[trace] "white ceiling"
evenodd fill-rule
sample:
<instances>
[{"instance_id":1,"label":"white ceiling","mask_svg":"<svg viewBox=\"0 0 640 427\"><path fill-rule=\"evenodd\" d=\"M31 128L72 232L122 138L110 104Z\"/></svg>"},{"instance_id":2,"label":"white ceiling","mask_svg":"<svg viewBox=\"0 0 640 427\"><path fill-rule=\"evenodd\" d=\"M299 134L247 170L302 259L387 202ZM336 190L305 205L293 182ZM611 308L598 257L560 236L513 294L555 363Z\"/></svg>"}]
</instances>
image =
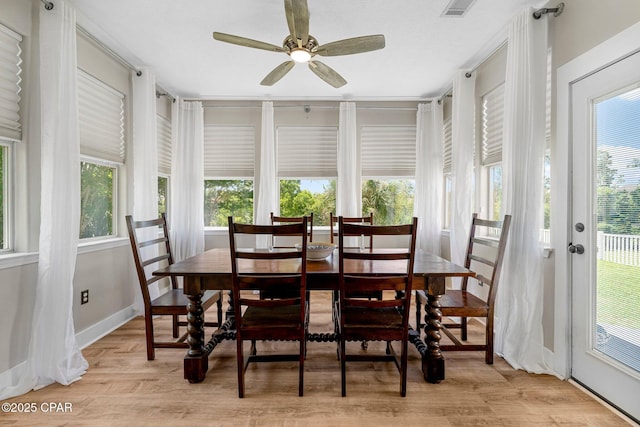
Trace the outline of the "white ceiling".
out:
<instances>
[{"instance_id":1,"label":"white ceiling","mask_svg":"<svg viewBox=\"0 0 640 427\"><path fill-rule=\"evenodd\" d=\"M259 40L280 46L288 32L283 0L71 0L77 12L78 24L135 67L148 67L155 72L158 84L170 93L185 98L219 99L308 99L399 100L416 100L439 96L449 88L456 70L474 67L504 41L508 24L513 16L527 6L542 7L547 1L535 0L476 0L463 17L442 17L449 0L308 0L310 19L310 33L322 44L346 38L375 34L385 34L386 46L383 50L345 56L320 58L323 62L341 74L349 83L338 89L329 86L303 65L299 64L272 87L262 86L258 83L275 67L289 58L286 54L266 51L219 42L212 39L212 32L217 31Z\"/></svg>"}]
</instances>

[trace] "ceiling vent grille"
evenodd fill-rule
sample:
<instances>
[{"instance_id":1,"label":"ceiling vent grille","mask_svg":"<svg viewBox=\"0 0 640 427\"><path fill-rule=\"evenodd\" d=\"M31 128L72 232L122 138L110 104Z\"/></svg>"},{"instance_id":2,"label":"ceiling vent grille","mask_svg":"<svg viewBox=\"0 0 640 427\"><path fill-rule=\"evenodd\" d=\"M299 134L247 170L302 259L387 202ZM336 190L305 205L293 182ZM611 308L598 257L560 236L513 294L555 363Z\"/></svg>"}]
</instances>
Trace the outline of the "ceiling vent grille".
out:
<instances>
[{"instance_id":1,"label":"ceiling vent grille","mask_svg":"<svg viewBox=\"0 0 640 427\"><path fill-rule=\"evenodd\" d=\"M446 17L460 17L464 16L476 0L451 0L443 12L441 16Z\"/></svg>"}]
</instances>

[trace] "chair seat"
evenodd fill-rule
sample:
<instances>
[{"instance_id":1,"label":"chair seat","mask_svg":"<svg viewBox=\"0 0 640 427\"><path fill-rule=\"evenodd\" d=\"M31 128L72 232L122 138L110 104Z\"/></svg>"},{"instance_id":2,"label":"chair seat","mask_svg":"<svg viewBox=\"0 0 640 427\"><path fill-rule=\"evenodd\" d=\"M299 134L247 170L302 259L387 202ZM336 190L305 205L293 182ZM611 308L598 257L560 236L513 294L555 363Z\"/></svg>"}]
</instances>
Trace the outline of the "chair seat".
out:
<instances>
[{"instance_id":1,"label":"chair seat","mask_svg":"<svg viewBox=\"0 0 640 427\"><path fill-rule=\"evenodd\" d=\"M266 324L270 328L278 328L291 329L302 326L300 319L300 304L293 305L267 308L263 307L249 306L246 310L242 317L242 328L246 330L254 327L264 329Z\"/></svg>"},{"instance_id":2,"label":"chair seat","mask_svg":"<svg viewBox=\"0 0 640 427\"><path fill-rule=\"evenodd\" d=\"M189 301L188 297L184 293L182 289L170 289L170 290L151 301L152 313L157 314L186 314ZM214 290L208 290L204 292L202 299L202 305L204 312L222 297L220 291Z\"/></svg>"},{"instance_id":3,"label":"chair seat","mask_svg":"<svg viewBox=\"0 0 640 427\"><path fill-rule=\"evenodd\" d=\"M361 329L365 330L378 329L397 329L402 327L402 315L395 307L389 308L377 308L355 307L345 307L341 314L343 316L345 329Z\"/></svg>"},{"instance_id":4,"label":"chair seat","mask_svg":"<svg viewBox=\"0 0 640 427\"><path fill-rule=\"evenodd\" d=\"M461 290L447 290L440 300L440 307L443 315L448 316L484 317L486 317L489 310L489 305L483 300L469 292Z\"/></svg>"}]
</instances>

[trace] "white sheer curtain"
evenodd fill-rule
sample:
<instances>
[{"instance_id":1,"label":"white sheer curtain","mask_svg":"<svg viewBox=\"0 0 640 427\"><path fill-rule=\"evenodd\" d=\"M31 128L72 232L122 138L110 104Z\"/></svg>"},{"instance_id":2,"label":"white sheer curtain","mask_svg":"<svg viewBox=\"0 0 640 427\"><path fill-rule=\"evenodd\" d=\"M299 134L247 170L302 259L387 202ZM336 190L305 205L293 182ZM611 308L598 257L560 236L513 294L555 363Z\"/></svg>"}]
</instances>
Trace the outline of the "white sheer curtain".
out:
<instances>
[{"instance_id":1,"label":"white sheer curtain","mask_svg":"<svg viewBox=\"0 0 640 427\"><path fill-rule=\"evenodd\" d=\"M278 181L276 175L276 150L275 143L274 112L273 103L268 101L262 102L262 114L260 160L260 170L257 193L257 202L255 208L256 224L270 224L270 212L279 212L277 197L277 189ZM269 246L270 239L269 236L262 236L257 239L256 245L261 248L265 248Z\"/></svg>"},{"instance_id":2,"label":"white sheer curtain","mask_svg":"<svg viewBox=\"0 0 640 427\"><path fill-rule=\"evenodd\" d=\"M75 10L61 0L51 12L40 7L39 49L40 53L41 168L41 215L38 272L32 321L30 341L24 374L14 383L2 389L0 399L6 399L56 382L67 385L79 379L86 372L88 365L79 349L75 336L72 308L73 300L73 285L79 236L80 208L80 167L77 92L76 25Z\"/></svg>"},{"instance_id":3,"label":"white sheer curtain","mask_svg":"<svg viewBox=\"0 0 640 427\"><path fill-rule=\"evenodd\" d=\"M442 227L441 215L442 211L443 176L443 144L442 137L443 115L443 107L435 99L428 104L419 104L416 121L417 125L416 134L416 175L414 205L414 215L419 218L418 227L418 247L433 254L440 255L440 238Z\"/></svg>"},{"instance_id":4,"label":"white sheer curtain","mask_svg":"<svg viewBox=\"0 0 640 427\"><path fill-rule=\"evenodd\" d=\"M360 216L360 205L361 196L357 152L357 120L356 104L353 102L340 102L337 167L338 175L337 183L336 208L336 214L344 216Z\"/></svg>"},{"instance_id":5,"label":"white sheer curtain","mask_svg":"<svg viewBox=\"0 0 640 427\"><path fill-rule=\"evenodd\" d=\"M171 198L169 221L171 225L171 239L174 258L178 261L197 254L204 251L204 178L203 161L204 139L204 114L201 102L186 102L179 98L172 104L172 158L171 181Z\"/></svg>"},{"instance_id":6,"label":"white sheer curtain","mask_svg":"<svg viewBox=\"0 0 640 427\"><path fill-rule=\"evenodd\" d=\"M156 218L158 214L158 188L157 184L158 170L158 156L156 128L156 81L154 73L148 69L142 68L139 76L136 71L131 71L133 113L132 117L133 129L133 139L131 160L133 164L132 184L133 188L133 217L138 220ZM141 314L144 310L141 292L136 292L136 308ZM158 283L154 283L149 288L151 298L159 297ZM157 251L157 248L142 248L143 251ZM141 230L150 234L156 230ZM149 253L146 257L150 259L154 255ZM153 237L149 236L144 239Z\"/></svg>"},{"instance_id":7,"label":"white sheer curtain","mask_svg":"<svg viewBox=\"0 0 640 427\"><path fill-rule=\"evenodd\" d=\"M508 29L508 46L505 88L505 103L502 162L504 191L502 205L503 212L513 215L496 305L496 352L501 355L515 368L538 373L551 373L544 361L544 350L542 325L543 283L543 247L540 241L540 231L543 225L543 163L545 144L545 113L547 38L547 24L545 19L536 20L532 18L533 10L527 9L514 18Z\"/></svg>"},{"instance_id":8,"label":"white sheer curtain","mask_svg":"<svg viewBox=\"0 0 640 427\"><path fill-rule=\"evenodd\" d=\"M471 223L473 192L473 157L474 153L475 83L475 72L468 77L466 71L459 71L455 77L453 83L452 124L452 189L451 200L450 237L451 260L460 265L464 264L464 260Z\"/></svg>"}]
</instances>

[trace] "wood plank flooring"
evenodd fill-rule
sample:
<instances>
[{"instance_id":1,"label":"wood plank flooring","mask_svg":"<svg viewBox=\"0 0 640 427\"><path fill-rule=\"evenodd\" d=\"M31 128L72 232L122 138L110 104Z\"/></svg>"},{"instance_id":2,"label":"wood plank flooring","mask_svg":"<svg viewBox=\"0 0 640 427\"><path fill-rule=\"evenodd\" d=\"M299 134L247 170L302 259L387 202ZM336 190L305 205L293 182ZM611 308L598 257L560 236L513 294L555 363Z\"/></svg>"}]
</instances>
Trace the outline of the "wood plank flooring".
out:
<instances>
[{"instance_id":1,"label":"wood plank flooring","mask_svg":"<svg viewBox=\"0 0 640 427\"><path fill-rule=\"evenodd\" d=\"M340 372L335 343L309 343L306 363L304 397L297 397L297 365L293 363L260 364L249 368L246 377L246 394L244 399L238 399L235 354L235 342L222 342L209 358L209 371L204 382L192 385L183 379L183 350L157 349L155 361L146 361L143 320L137 318L85 349L83 353L91 367L81 380L68 386L55 384L6 402L36 403L37 413L0 413L0 424L22 426L160 426L169 425L248 426L516 426L629 426L628 422L571 384L551 376L530 374L514 370L498 356L492 366L485 364L482 353L445 353L447 379L439 384L429 384L423 380L418 352L410 345L407 398L399 396L399 375L393 363L355 362L347 365L347 398L340 397ZM311 332L319 332L331 330L330 294L313 293L311 312ZM259 343L258 350L264 352L295 343ZM64 412L44 412L51 402L59 404L52 409L72 408ZM382 343L370 343L368 352L382 349ZM354 351L359 351L359 343L353 343Z\"/></svg>"}]
</instances>

